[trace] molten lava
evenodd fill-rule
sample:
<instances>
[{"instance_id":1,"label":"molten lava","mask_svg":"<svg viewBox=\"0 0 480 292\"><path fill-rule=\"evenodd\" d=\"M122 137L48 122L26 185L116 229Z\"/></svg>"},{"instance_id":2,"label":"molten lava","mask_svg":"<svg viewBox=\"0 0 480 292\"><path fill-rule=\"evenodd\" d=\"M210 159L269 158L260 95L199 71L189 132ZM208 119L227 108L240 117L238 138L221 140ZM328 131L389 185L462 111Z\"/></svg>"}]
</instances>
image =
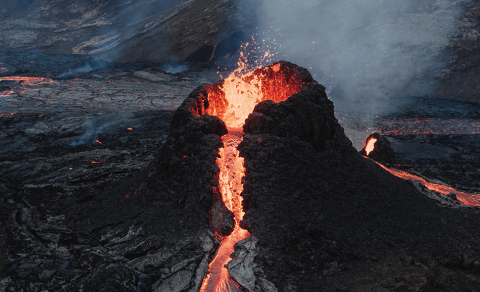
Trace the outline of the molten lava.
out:
<instances>
[{"instance_id":1,"label":"molten lava","mask_svg":"<svg viewBox=\"0 0 480 292\"><path fill-rule=\"evenodd\" d=\"M377 162L376 163L392 174L403 179L413 181L417 181L423 183L425 187L432 191L438 192L446 195L451 194L455 194L458 200L459 200L465 204L471 206L480 206L480 194L470 194L463 192L457 190L449 186L438 184L432 183L419 176L414 175L407 172L391 168L390 169L381 164Z\"/></svg>"},{"instance_id":2,"label":"molten lava","mask_svg":"<svg viewBox=\"0 0 480 292\"><path fill-rule=\"evenodd\" d=\"M21 82L25 85L33 86L34 85L39 85L53 83L55 82L51 79L49 78L37 77L33 77L15 76L10 76L6 77L0 77L0 81L16 81Z\"/></svg>"},{"instance_id":3,"label":"molten lava","mask_svg":"<svg viewBox=\"0 0 480 292\"><path fill-rule=\"evenodd\" d=\"M221 243L216 256L209 266L210 272L199 291L240 291L237 284L229 277L229 273L225 266L228 262L230 258L230 254L234 252L234 245L238 242L248 237L249 232L239 227L239 223L243 219L242 198L240 195L243 189L242 178L245 172L243 164L243 158L239 157L239 153L237 147L242 140L243 132L241 129L237 129L229 128L229 133L221 138L225 146L220 151L220 158L217 159L217 164L220 168L219 179L219 186L223 201L227 208L234 213L236 225L232 233L228 237L220 238Z\"/></svg>"},{"instance_id":4,"label":"molten lava","mask_svg":"<svg viewBox=\"0 0 480 292\"><path fill-rule=\"evenodd\" d=\"M480 194L471 194L459 191L449 186L438 184L432 183L419 176L411 174L407 172L392 168L388 168L380 163L372 160L385 170L394 175L403 179L413 181L420 182L428 189L445 195L452 194L456 195L457 199L467 205L472 206L480 206ZM378 140L375 138L370 138L367 142L365 149L367 155L373 151L375 143Z\"/></svg>"},{"instance_id":5,"label":"molten lava","mask_svg":"<svg viewBox=\"0 0 480 292\"><path fill-rule=\"evenodd\" d=\"M366 144L365 151L367 156L373 151L375 147L375 143L377 142L377 139L372 137L373 138L370 138L367 142L367 146Z\"/></svg>"}]
</instances>

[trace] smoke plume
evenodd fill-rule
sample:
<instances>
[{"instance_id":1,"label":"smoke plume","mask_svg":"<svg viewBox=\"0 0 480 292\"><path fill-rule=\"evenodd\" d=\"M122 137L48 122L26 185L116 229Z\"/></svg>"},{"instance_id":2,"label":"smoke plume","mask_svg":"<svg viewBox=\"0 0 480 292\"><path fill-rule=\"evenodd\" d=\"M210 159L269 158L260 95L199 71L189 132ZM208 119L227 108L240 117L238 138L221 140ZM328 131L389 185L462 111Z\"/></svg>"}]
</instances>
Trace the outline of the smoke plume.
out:
<instances>
[{"instance_id":1,"label":"smoke plume","mask_svg":"<svg viewBox=\"0 0 480 292\"><path fill-rule=\"evenodd\" d=\"M266 43L273 43L278 53L277 58L287 60L309 69L317 81L326 86L329 96L335 103L336 111L344 113L353 112L367 116L373 116L394 111L402 106L402 97L411 96L428 96L433 90L441 70L449 60L445 50L456 21L461 15L469 1L437 0L404 0L400 1L382 0L307 0L301 1L279 0L265 0L258 3L257 16L258 37L264 39ZM362 126L371 126L372 119Z\"/></svg>"}]
</instances>

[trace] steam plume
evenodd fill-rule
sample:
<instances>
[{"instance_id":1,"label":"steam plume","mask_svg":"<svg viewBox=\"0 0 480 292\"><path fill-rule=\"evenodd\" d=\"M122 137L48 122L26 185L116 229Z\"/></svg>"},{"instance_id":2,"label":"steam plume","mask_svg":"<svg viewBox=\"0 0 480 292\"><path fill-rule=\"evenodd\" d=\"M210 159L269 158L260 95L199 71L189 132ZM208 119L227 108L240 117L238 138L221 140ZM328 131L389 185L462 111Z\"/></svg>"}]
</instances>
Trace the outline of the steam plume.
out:
<instances>
[{"instance_id":1,"label":"steam plume","mask_svg":"<svg viewBox=\"0 0 480 292\"><path fill-rule=\"evenodd\" d=\"M425 96L431 93L436 84L435 79L448 60L445 50L455 24L469 1L435 0L404 0L400 1L382 0L307 0L301 1L279 0L263 0L258 5L257 25L260 37L277 44L278 58L288 60L310 69L316 80L326 86L330 97L334 100L337 109L344 111L353 110L375 115L396 110L398 104L394 101L403 96Z\"/></svg>"}]
</instances>

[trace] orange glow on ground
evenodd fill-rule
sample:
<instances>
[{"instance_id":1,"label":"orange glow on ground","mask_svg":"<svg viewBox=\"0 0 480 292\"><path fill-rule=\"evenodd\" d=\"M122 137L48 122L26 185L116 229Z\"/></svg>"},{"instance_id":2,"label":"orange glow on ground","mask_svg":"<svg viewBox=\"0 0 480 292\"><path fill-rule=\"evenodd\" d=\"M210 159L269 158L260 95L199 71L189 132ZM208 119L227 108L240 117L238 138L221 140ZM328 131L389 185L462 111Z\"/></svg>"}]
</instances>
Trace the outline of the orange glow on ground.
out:
<instances>
[{"instance_id":1,"label":"orange glow on ground","mask_svg":"<svg viewBox=\"0 0 480 292\"><path fill-rule=\"evenodd\" d=\"M92 161L91 164L102 164L107 163L107 161Z\"/></svg>"},{"instance_id":2,"label":"orange glow on ground","mask_svg":"<svg viewBox=\"0 0 480 292\"><path fill-rule=\"evenodd\" d=\"M447 195L452 193L456 195L457 199L467 205L472 206L480 206L480 194L470 194L463 192L457 190L449 186L438 184L432 183L419 176L414 175L407 172L403 171L397 169L389 168L375 161L377 164L387 171L396 176L406 180L421 182L430 190L441 193Z\"/></svg>"},{"instance_id":3,"label":"orange glow on ground","mask_svg":"<svg viewBox=\"0 0 480 292\"><path fill-rule=\"evenodd\" d=\"M375 144L377 141L377 139L372 137L372 138L367 141L367 146L366 144L365 151L367 156L374 150Z\"/></svg>"}]
</instances>

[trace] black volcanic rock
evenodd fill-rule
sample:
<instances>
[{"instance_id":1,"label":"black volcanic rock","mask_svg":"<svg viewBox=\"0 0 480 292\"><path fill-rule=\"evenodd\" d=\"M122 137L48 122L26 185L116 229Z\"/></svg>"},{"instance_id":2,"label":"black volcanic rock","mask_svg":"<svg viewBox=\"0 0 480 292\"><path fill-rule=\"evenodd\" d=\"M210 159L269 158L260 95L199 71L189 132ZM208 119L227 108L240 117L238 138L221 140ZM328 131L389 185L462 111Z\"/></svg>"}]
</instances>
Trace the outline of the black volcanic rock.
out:
<instances>
[{"instance_id":1,"label":"black volcanic rock","mask_svg":"<svg viewBox=\"0 0 480 292\"><path fill-rule=\"evenodd\" d=\"M80 284L80 289L83 291L121 291L125 292L130 291L150 291L149 287L152 285L148 280L148 276L132 269L128 269L121 265L117 264L112 264L93 273Z\"/></svg>"},{"instance_id":2,"label":"black volcanic rock","mask_svg":"<svg viewBox=\"0 0 480 292\"><path fill-rule=\"evenodd\" d=\"M165 187L172 193L179 202L187 202L187 208L203 211L210 214L211 229L223 236L229 235L232 231L235 224L233 213L224 205L219 192L218 177L219 168L216 164L219 148L224 146L220 137L228 133L225 124L218 117L205 114L208 107L208 94L207 89L213 86L205 84L194 90L176 111L171 123L170 133L166 142L160 152L157 170L158 174L165 183Z\"/></svg>"},{"instance_id":3,"label":"black volcanic rock","mask_svg":"<svg viewBox=\"0 0 480 292\"><path fill-rule=\"evenodd\" d=\"M254 134L269 134L284 138L298 137L300 140L311 143L315 149L320 150L324 148L326 140L332 140L335 129L335 119L333 115L333 103L327 98L324 86L317 84L311 84L303 88L301 92L293 95L284 102L276 103L270 100L264 101L257 105L247 119L244 126L245 133Z\"/></svg>"}]
</instances>

